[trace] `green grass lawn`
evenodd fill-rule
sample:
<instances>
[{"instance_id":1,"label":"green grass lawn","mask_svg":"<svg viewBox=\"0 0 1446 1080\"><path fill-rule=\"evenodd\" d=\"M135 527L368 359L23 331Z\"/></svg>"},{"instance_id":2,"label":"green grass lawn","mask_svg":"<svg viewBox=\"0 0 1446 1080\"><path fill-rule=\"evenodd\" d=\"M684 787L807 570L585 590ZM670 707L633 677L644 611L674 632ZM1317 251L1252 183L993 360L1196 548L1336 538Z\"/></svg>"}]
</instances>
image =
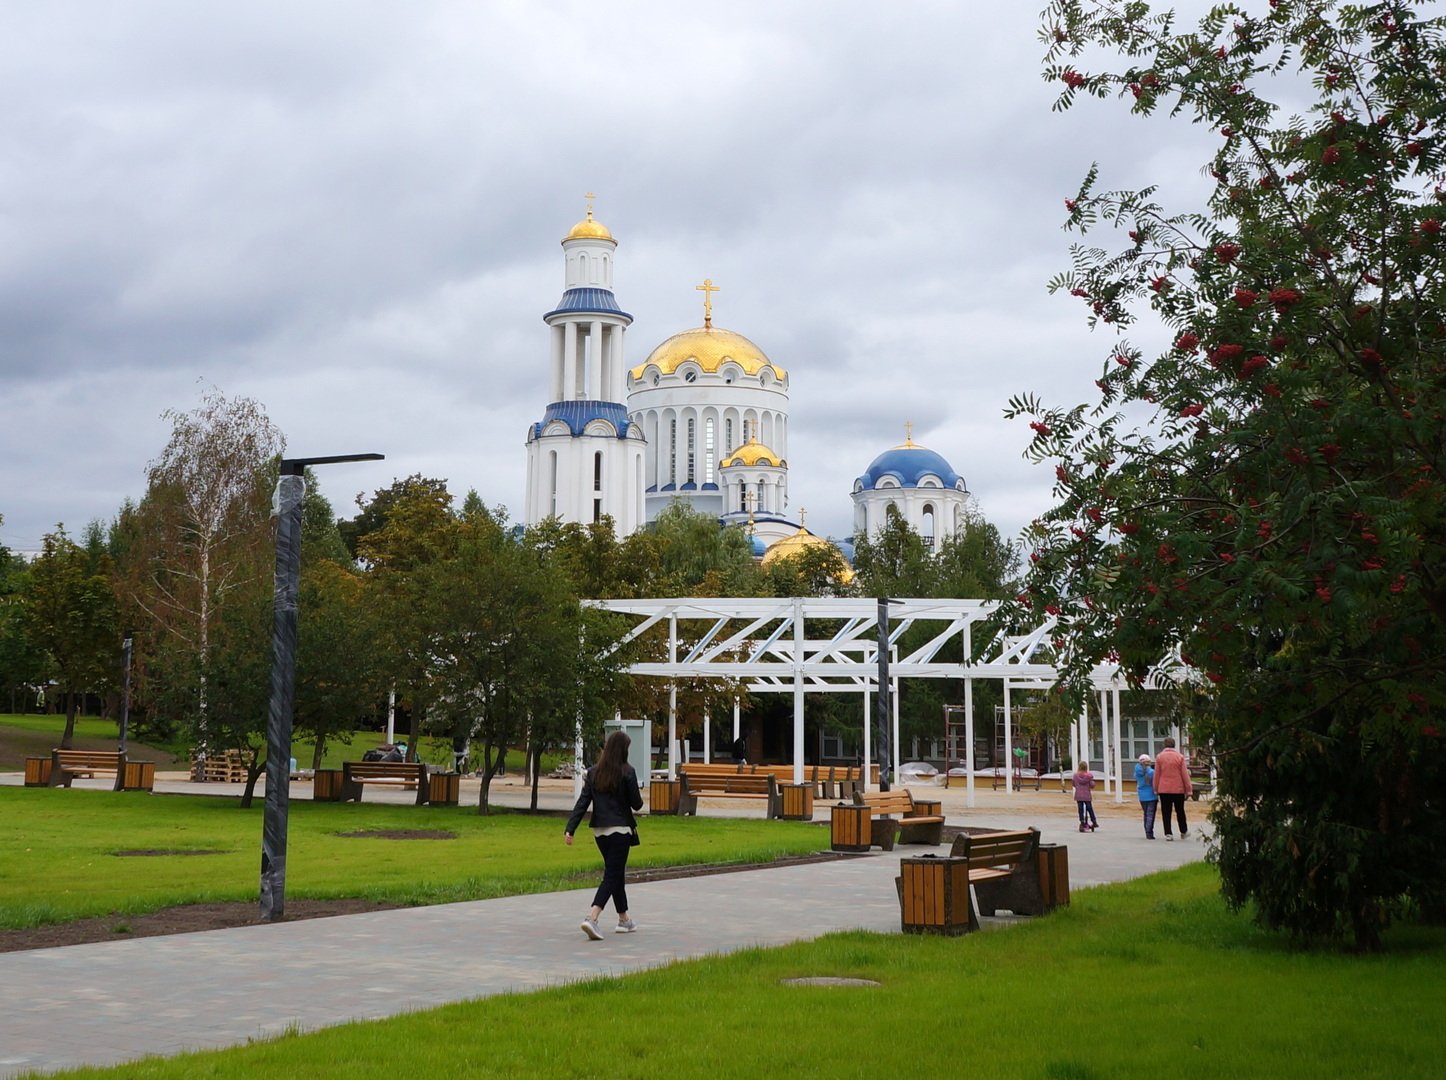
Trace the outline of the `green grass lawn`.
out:
<instances>
[{"instance_id":1,"label":"green grass lawn","mask_svg":"<svg viewBox=\"0 0 1446 1080\"><path fill-rule=\"evenodd\" d=\"M113 913L135 914L177 904L257 899L263 803L243 811L235 798L0 787L0 868L0 928L19 928ZM475 808L291 801L289 814L287 896L293 899L358 897L404 904L436 903L560 889L593 883L597 875L596 851L590 845L564 846L560 818L496 810L484 818ZM828 847L827 831L808 824L773 821L659 817L646 820L647 842L632 855L635 867L757 861ZM452 840L393 840L342 836L346 832L419 829L455 832ZM129 851L178 852L164 855L121 855Z\"/></svg>"},{"instance_id":2,"label":"green grass lawn","mask_svg":"<svg viewBox=\"0 0 1446 1080\"><path fill-rule=\"evenodd\" d=\"M1389 953L1369 957L1299 952L1223 908L1213 870L1199 864L1124 884L1077 892L1071 908L1023 926L954 940L844 932L809 943L688 962L627 977L597 979L536 993L508 995L220 1051L62 1075L116 1077L386 1077L397 1075L642 1078L947 1076L1034 1077L1068 1080L1125 1077L1439 1077L1446 1041L1433 1018L1446 1002L1446 931L1401 927L1388 933ZM782 980L811 975L876 980L872 988L790 987Z\"/></svg>"}]
</instances>

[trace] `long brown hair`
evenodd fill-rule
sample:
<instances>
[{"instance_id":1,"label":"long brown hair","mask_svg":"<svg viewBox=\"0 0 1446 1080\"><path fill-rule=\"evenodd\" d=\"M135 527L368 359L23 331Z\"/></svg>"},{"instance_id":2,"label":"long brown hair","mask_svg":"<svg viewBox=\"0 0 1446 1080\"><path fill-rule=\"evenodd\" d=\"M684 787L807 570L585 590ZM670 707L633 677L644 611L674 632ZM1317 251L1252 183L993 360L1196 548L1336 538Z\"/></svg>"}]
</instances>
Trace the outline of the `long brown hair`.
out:
<instances>
[{"instance_id":1,"label":"long brown hair","mask_svg":"<svg viewBox=\"0 0 1446 1080\"><path fill-rule=\"evenodd\" d=\"M596 790L615 791L621 789L624 770L628 763L628 752L631 740L623 730L615 730L608 736L600 753L593 774L593 785Z\"/></svg>"}]
</instances>

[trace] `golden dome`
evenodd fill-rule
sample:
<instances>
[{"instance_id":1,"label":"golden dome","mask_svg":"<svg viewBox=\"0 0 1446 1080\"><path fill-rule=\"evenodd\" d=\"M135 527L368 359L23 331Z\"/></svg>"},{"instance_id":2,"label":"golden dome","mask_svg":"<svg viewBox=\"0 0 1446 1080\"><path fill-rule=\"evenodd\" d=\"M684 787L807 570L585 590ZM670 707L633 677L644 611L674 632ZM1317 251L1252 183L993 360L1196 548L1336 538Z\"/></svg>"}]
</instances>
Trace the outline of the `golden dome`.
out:
<instances>
[{"instance_id":1,"label":"golden dome","mask_svg":"<svg viewBox=\"0 0 1446 1080\"><path fill-rule=\"evenodd\" d=\"M785 464L782 459L766 446L760 443L755 436L750 436L749 441L722 461L720 467L725 468L735 465L749 466L764 465L781 467Z\"/></svg>"},{"instance_id":2,"label":"golden dome","mask_svg":"<svg viewBox=\"0 0 1446 1080\"><path fill-rule=\"evenodd\" d=\"M773 362L753 343L741 335L722 328L704 326L682 332L669 338L654 349L644 362L631 370L632 378L640 378L648 365L654 365L665 375L672 374L684 363L693 361L706 373L717 373L725 361L734 361L750 376L758 375L765 367L770 368L780 381L786 377L785 371Z\"/></svg>"},{"instance_id":3,"label":"golden dome","mask_svg":"<svg viewBox=\"0 0 1446 1080\"><path fill-rule=\"evenodd\" d=\"M844 567L839 579L845 584L852 582L854 573L836 547L827 540L812 533L801 525L796 533L776 541L769 546L762 557L761 564L767 566L775 561L797 556L811 549L826 548L837 554Z\"/></svg>"},{"instance_id":4,"label":"golden dome","mask_svg":"<svg viewBox=\"0 0 1446 1080\"><path fill-rule=\"evenodd\" d=\"M564 238L563 243L571 240L582 239L592 239L613 240L612 235L605 225L594 219L592 210L589 205L586 218L574 225Z\"/></svg>"}]
</instances>

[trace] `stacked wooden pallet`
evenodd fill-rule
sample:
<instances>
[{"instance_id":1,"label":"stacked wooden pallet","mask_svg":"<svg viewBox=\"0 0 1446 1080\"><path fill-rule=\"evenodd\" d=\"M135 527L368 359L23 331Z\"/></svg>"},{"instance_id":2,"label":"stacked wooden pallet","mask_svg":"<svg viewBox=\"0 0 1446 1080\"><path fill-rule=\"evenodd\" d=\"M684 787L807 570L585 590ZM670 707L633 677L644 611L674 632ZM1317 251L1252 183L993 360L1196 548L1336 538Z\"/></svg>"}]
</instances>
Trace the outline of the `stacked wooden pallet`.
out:
<instances>
[{"instance_id":1,"label":"stacked wooden pallet","mask_svg":"<svg viewBox=\"0 0 1446 1080\"><path fill-rule=\"evenodd\" d=\"M193 760L191 774L192 780L198 782L215 782L244 783L247 778L247 772L251 755L236 749L230 749L222 751L212 751L204 760L198 759Z\"/></svg>"}]
</instances>

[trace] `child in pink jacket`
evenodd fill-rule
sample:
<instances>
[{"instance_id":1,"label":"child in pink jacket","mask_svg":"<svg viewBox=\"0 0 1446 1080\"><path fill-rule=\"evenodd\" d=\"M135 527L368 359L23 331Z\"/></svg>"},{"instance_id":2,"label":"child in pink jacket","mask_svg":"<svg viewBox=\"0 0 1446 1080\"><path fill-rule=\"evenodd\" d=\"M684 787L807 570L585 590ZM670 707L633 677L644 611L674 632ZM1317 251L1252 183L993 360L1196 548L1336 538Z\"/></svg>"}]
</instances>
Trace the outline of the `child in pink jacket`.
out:
<instances>
[{"instance_id":1,"label":"child in pink jacket","mask_svg":"<svg viewBox=\"0 0 1446 1080\"><path fill-rule=\"evenodd\" d=\"M1099 828L1092 801L1092 792L1095 782L1087 762L1080 761L1072 777L1074 796L1077 806L1080 832L1092 832Z\"/></svg>"}]
</instances>

